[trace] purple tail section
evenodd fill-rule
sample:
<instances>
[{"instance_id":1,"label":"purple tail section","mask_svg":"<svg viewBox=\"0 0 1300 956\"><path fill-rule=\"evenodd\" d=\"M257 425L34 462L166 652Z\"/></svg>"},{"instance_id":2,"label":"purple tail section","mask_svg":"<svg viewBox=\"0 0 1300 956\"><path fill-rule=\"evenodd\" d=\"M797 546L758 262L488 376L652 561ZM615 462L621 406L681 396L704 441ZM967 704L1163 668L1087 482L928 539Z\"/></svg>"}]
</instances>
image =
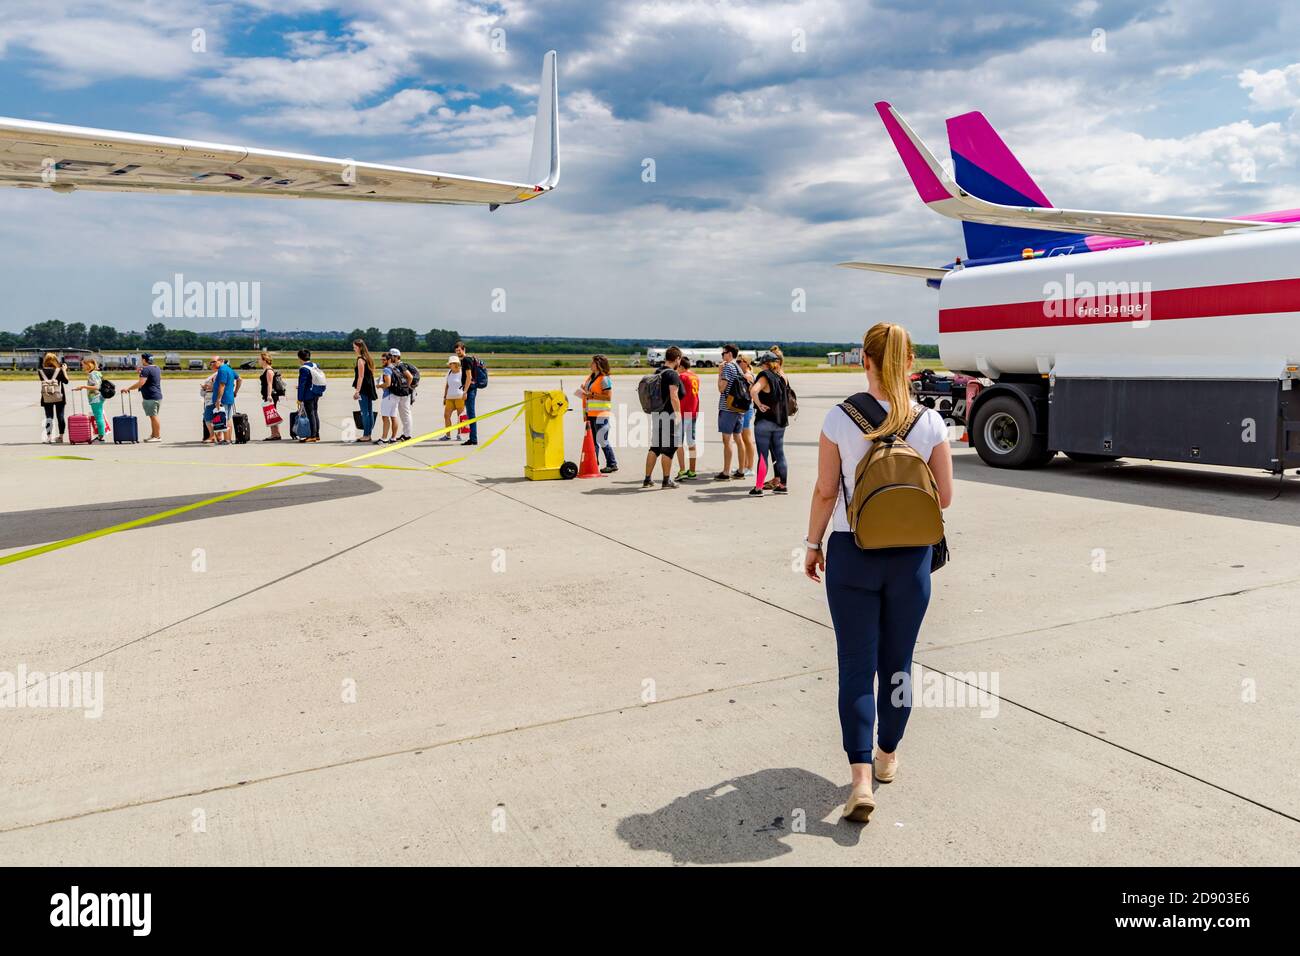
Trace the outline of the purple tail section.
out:
<instances>
[{"instance_id":1,"label":"purple tail section","mask_svg":"<svg viewBox=\"0 0 1300 956\"><path fill-rule=\"evenodd\" d=\"M956 182L965 190L981 199L1006 205L1049 208L1053 205L980 111L971 112L946 120ZM973 260L1019 258L1022 249L1032 248L1044 255L1046 250L1083 249L1083 235L973 223L963 223L968 255Z\"/></svg>"}]
</instances>

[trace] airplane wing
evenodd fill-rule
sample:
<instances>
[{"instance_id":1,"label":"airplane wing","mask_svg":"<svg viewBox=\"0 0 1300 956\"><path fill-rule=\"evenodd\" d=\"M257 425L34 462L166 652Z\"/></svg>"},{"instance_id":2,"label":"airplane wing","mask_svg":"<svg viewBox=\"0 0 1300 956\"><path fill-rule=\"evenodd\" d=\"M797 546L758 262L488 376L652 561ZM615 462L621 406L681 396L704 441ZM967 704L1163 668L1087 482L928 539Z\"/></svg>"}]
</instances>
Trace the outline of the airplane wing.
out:
<instances>
[{"instance_id":1,"label":"airplane wing","mask_svg":"<svg viewBox=\"0 0 1300 956\"><path fill-rule=\"evenodd\" d=\"M501 205L527 201L556 187L560 175L556 54L553 50L544 56L528 182L510 182L339 159L14 119L0 118L0 185L24 188L43 188L62 193L81 190L200 194L207 193L386 202Z\"/></svg>"},{"instance_id":2,"label":"airplane wing","mask_svg":"<svg viewBox=\"0 0 1300 956\"><path fill-rule=\"evenodd\" d=\"M837 263L840 267L850 268L909 277L939 280L946 276L949 270L944 268L853 261Z\"/></svg>"},{"instance_id":3,"label":"airplane wing","mask_svg":"<svg viewBox=\"0 0 1300 956\"><path fill-rule=\"evenodd\" d=\"M969 193L956 184L925 145L888 102L878 102L876 108L923 202L940 214L963 221L1005 226L1114 237L1153 242L1173 241L1223 235L1229 232L1290 227L1292 225L1244 220L1204 218L1069 209L1014 206L988 202Z\"/></svg>"}]
</instances>

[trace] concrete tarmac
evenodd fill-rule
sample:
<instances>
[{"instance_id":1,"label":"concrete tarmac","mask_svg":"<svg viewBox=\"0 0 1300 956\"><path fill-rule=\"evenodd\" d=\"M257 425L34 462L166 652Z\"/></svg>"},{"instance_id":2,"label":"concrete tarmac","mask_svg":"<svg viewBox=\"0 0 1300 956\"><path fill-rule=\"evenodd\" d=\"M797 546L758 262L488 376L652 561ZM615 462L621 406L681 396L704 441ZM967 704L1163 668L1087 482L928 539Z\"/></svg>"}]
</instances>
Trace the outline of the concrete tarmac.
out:
<instances>
[{"instance_id":1,"label":"concrete tarmac","mask_svg":"<svg viewBox=\"0 0 1300 956\"><path fill-rule=\"evenodd\" d=\"M494 444L443 470L345 469L324 471L163 521L0 567L0 677L59 672L102 683L101 710L33 705L0 708L0 862L16 864L1069 864L1294 864L1300 861L1300 666L1288 613L1300 603L1300 486L1240 470L1130 462L1084 467L1062 458L1035 472L993 471L956 445L957 498L947 517L953 562L939 573L917 653L919 687L895 782L877 787L878 811L866 827L838 819L849 781L836 715L835 641L821 588L802 577L799 561L821 421L830 406L861 385L855 374L795 375L802 410L787 434L792 494L749 498L747 482L712 482L721 454L707 397L699 479L674 490L641 490L643 449L619 447L621 472L598 480L526 482L522 419ZM222 494L371 449L333 442L350 423L350 388L333 379L323 405L322 443L265 442L258 401L240 403L253 421L253 443L228 449L200 446L197 381L165 381L162 444L42 445L37 383L0 383L0 556ZM559 387L556 377L495 377L479 397L480 413L519 401L524 388ZM471 450L436 442L371 460L416 469ZM442 424L429 375L415 411L417 433ZM635 405L635 379L620 378L614 400ZM575 461L582 432L572 413L566 435ZM514 413L481 425L483 439Z\"/></svg>"}]
</instances>

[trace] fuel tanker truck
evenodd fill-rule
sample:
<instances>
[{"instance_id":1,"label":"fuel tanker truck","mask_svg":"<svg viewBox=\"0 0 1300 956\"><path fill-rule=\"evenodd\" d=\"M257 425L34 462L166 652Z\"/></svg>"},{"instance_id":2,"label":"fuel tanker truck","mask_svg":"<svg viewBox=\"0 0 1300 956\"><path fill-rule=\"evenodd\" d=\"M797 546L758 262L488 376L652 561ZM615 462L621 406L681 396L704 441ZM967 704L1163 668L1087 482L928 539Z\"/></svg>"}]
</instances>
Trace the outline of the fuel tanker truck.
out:
<instances>
[{"instance_id":1,"label":"fuel tanker truck","mask_svg":"<svg viewBox=\"0 0 1300 956\"><path fill-rule=\"evenodd\" d=\"M876 105L923 200L934 210L963 221L968 257L940 268L856 262L841 265L923 279L938 292L939 349L946 368L972 377L967 392L968 437L983 461L997 468L1040 467L1060 452L1077 461L1104 462L1124 457L1257 468L1276 473L1300 463L1300 228L1300 210L1218 219L1058 209L1051 205L978 112L948 120L955 182L887 103Z\"/></svg>"}]
</instances>

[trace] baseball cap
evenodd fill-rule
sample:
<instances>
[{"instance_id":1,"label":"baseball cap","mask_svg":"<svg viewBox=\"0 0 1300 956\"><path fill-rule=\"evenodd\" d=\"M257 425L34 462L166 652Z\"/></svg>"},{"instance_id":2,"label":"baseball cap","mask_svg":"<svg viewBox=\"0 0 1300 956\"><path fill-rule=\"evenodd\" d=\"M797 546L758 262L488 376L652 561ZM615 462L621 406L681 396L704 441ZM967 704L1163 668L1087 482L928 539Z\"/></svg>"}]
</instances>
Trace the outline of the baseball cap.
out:
<instances>
[{"instance_id":1,"label":"baseball cap","mask_svg":"<svg viewBox=\"0 0 1300 956\"><path fill-rule=\"evenodd\" d=\"M396 348L391 348L387 353L393 356L400 358L401 354L400 350Z\"/></svg>"},{"instance_id":2,"label":"baseball cap","mask_svg":"<svg viewBox=\"0 0 1300 956\"><path fill-rule=\"evenodd\" d=\"M145 352L141 353L141 358L148 361L152 361L153 357L152 353Z\"/></svg>"}]
</instances>

